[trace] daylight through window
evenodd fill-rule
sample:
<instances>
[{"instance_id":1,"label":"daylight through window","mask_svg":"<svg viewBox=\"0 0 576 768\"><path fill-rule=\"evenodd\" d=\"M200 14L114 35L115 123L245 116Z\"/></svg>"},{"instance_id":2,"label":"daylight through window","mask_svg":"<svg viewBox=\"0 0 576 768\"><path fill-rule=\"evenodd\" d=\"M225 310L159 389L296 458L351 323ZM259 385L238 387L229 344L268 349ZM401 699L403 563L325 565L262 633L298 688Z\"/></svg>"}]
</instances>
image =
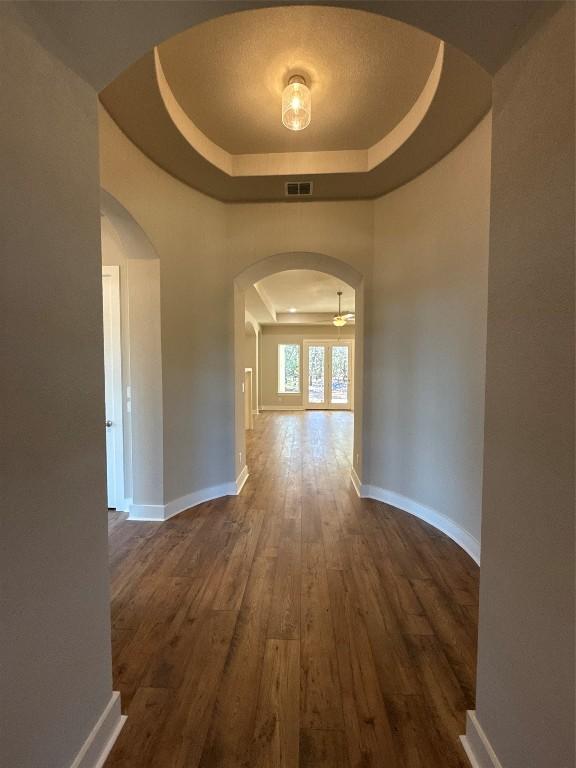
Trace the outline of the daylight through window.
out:
<instances>
[{"instance_id":1,"label":"daylight through window","mask_svg":"<svg viewBox=\"0 0 576 768\"><path fill-rule=\"evenodd\" d=\"M300 346L297 344L278 344L278 393L300 393Z\"/></svg>"}]
</instances>

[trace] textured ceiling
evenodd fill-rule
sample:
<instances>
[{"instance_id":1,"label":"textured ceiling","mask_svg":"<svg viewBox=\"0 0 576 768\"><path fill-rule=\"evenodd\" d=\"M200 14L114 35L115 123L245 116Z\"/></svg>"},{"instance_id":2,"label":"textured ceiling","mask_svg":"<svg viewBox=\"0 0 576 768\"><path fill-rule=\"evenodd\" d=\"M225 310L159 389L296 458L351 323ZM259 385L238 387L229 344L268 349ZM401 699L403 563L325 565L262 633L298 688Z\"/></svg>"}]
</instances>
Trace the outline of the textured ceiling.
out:
<instances>
[{"instance_id":1,"label":"textured ceiling","mask_svg":"<svg viewBox=\"0 0 576 768\"><path fill-rule=\"evenodd\" d=\"M274 274L258 282L257 287L264 295L277 313L284 313L294 309L299 313L321 313L328 312L334 314L338 307L338 300L337 291L342 290L342 311L354 311L355 303L355 294L354 289L342 281L325 273L309 270L289 270Z\"/></svg>"},{"instance_id":2,"label":"textured ceiling","mask_svg":"<svg viewBox=\"0 0 576 768\"><path fill-rule=\"evenodd\" d=\"M313 181L313 200L374 198L393 190L426 170L456 146L491 108L491 80L486 72L461 51L445 45L441 70L430 104L396 148L372 167L332 163L305 165L309 158L355 157L372 149L325 150L334 144L321 144L325 151L301 152L303 144L285 153L265 151L279 134L290 141L306 140L307 129L300 134L292 134L280 125L280 99L263 99L276 115L269 131L262 131L258 110L251 110L252 123L248 131L235 137L234 126L244 122L237 119L224 94L236 88L249 103L252 96L252 78L229 71L234 57L226 58L227 34L222 34L214 61L224 62L206 83L201 79L204 90L196 92L196 108L190 95L179 95L175 101L184 116L179 98L189 98L189 110L198 109L195 121L207 120L222 142L249 141L257 153L230 153L209 137L213 147L230 158L259 158L258 162L239 175L221 166L178 128L160 90L154 52L149 52L99 94L103 105L130 140L163 169L185 183L213 197L228 202L285 200L285 183L290 180ZM342 116L333 113L333 126L325 128L325 141L342 140L341 126L359 118L356 141L363 144L385 133L395 109L395 121L406 109L410 110L400 125L404 125L416 108L409 103L417 93L419 80L439 49L439 41L421 32L373 14L340 8L295 6L236 13L199 26L160 46L158 58L171 89L186 89L186 76L177 87L165 52L191 35L210 34L210 28L233 29L261 16L257 26L261 37L279 40L277 26L271 23L277 13L285 20L333 17L331 47L326 36L324 47L336 51L346 43L358 58L355 67L373 83L380 75L391 98L373 100L373 86L361 91L359 101ZM313 93L329 87L330 77L326 71L324 85L321 78L313 82ZM323 124L322 108L313 100L313 123ZM373 41L372 31L382 31L384 54ZM396 91L388 80L387 59L395 69ZM314 36L309 31L306 38L311 62L314 55ZM250 62L258 79L257 61L245 52L242 61ZM357 32L362 40L371 40L372 50L368 51L356 39ZM398 123L380 143L399 133ZM337 56L333 62L336 73L344 71ZM417 42L418 55L412 55L412 39ZM266 73L267 59L262 59L259 69ZM232 42L238 46L237 34L231 31ZM400 40L409 48L400 52ZM331 108L333 99L327 100L326 109Z\"/></svg>"},{"instance_id":3,"label":"textured ceiling","mask_svg":"<svg viewBox=\"0 0 576 768\"><path fill-rule=\"evenodd\" d=\"M166 78L178 102L197 127L217 144L231 153L265 153L368 148L383 137L407 114L425 85L434 63L439 43L438 39L396 20L343 8L302 6L265 9L232 14L190 29L160 46L159 53ZM281 94L290 74L303 74L312 91L312 123L302 132L290 132L281 124Z\"/></svg>"}]
</instances>

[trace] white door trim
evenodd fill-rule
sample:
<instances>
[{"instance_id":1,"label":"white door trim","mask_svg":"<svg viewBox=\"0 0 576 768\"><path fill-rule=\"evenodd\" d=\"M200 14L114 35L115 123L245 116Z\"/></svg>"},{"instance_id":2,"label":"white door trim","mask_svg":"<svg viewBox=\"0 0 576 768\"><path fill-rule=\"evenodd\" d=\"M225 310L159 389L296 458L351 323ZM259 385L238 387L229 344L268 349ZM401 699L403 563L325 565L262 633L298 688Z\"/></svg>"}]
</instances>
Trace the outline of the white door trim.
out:
<instances>
[{"instance_id":1,"label":"white door trim","mask_svg":"<svg viewBox=\"0 0 576 768\"><path fill-rule=\"evenodd\" d=\"M111 444L113 449L114 479L114 487L108 489L108 505L123 511L125 493L124 470L123 402L122 363L120 298L120 278L119 265L102 266L102 278L110 281L110 301L108 321L110 325L110 352L111 380L110 384L111 396L106 404L106 410L105 419L113 422L110 428L103 425L104 428L113 430ZM108 322L103 317L104 323Z\"/></svg>"}]
</instances>

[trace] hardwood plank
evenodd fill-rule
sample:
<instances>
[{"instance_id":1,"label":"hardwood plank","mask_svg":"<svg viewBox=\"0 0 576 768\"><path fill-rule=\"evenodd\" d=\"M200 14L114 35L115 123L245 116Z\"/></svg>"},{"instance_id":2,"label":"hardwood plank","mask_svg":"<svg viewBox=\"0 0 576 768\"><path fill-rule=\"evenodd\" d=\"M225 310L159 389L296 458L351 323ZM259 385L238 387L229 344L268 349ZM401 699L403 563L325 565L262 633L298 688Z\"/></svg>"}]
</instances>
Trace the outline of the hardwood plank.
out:
<instances>
[{"instance_id":1,"label":"hardwood plank","mask_svg":"<svg viewBox=\"0 0 576 768\"><path fill-rule=\"evenodd\" d=\"M327 731L320 730L302 729L300 735L299 764L301 768L349 768L349 764L344 732L331 730Z\"/></svg>"},{"instance_id":2,"label":"hardwood plank","mask_svg":"<svg viewBox=\"0 0 576 768\"><path fill-rule=\"evenodd\" d=\"M304 543L302 559L301 636L301 724L304 729L343 729L343 722L340 683L332 622L330 601L323 548L321 543Z\"/></svg>"},{"instance_id":3,"label":"hardwood plank","mask_svg":"<svg viewBox=\"0 0 576 768\"><path fill-rule=\"evenodd\" d=\"M254 692L258 689L263 664L267 624L272 594L273 572L276 564L272 559L262 557L256 560L252 569L243 604L234 632L218 692L213 719L200 762L201 768L211 768L215 766L248 766L255 723L257 698Z\"/></svg>"},{"instance_id":4,"label":"hardwood plank","mask_svg":"<svg viewBox=\"0 0 576 768\"><path fill-rule=\"evenodd\" d=\"M198 765L201 756L211 720L219 683L232 638L237 617L235 613L211 611L205 618L202 629L198 634L193 650L187 661L184 679L180 687L174 694L170 715L166 719L155 744L151 751L151 759L155 766L175 768L190 768Z\"/></svg>"},{"instance_id":5,"label":"hardwood plank","mask_svg":"<svg viewBox=\"0 0 576 768\"><path fill-rule=\"evenodd\" d=\"M184 512L165 523L136 523L115 512L110 514L111 576L114 686L120 689L128 723L105 766L128 768L301 768L468 768L458 738L464 727L465 710L474 706L478 587L478 568L458 546L425 523L385 504L358 498L350 486L351 413L308 412L258 415L246 441L250 478L241 496L217 499Z\"/></svg>"},{"instance_id":6,"label":"hardwood plank","mask_svg":"<svg viewBox=\"0 0 576 768\"><path fill-rule=\"evenodd\" d=\"M281 541L278 554L271 611L269 620L268 633L268 638L285 639L297 639L300 635L300 593L301 559L300 527L299 522L292 519L284 520Z\"/></svg>"},{"instance_id":7,"label":"hardwood plank","mask_svg":"<svg viewBox=\"0 0 576 768\"><path fill-rule=\"evenodd\" d=\"M254 768L297 768L299 759L299 642L294 640L271 639L267 640L260 687L250 766Z\"/></svg>"},{"instance_id":8,"label":"hardwood plank","mask_svg":"<svg viewBox=\"0 0 576 768\"><path fill-rule=\"evenodd\" d=\"M351 765L369 768L385 765L389 768L400 768L397 762L393 736L388 716L379 687L376 667L363 617L355 608L351 592L354 588L350 575L345 571L331 570L328 574L341 684L342 688L345 729Z\"/></svg>"},{"instance_id":9,"label":"hardwood plank","mask_svg":"<svg viewBox=\"0 0 576 768\"><path fill-rule=\"evenodd\" d=\"M155 764L151 761L158 734L161 729L168 714L171 692L167 690L154 688L140 688L134 698L130 708L130 714L106 763L109 768L146 768Z\"/></svg>"}]
</instances>

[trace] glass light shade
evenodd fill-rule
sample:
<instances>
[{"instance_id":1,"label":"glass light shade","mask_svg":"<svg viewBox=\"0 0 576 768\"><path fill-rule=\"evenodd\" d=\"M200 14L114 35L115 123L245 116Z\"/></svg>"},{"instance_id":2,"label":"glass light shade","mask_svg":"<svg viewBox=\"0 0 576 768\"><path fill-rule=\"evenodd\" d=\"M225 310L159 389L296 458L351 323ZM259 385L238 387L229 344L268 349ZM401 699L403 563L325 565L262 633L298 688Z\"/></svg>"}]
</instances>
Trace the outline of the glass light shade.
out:
<instances>
[{"instance_id":1,"label":"glass light shade","mask_svg":"<svg viewBox=\"0 0 576 768\"><path fill-rule=\"evenodd\" d=\"M347 321L344 317L340 315L336 315L333 319L333 325L337 327L342 327L346 325Z\"/></svg>"},{"instance_id":2,"label":"glass light shade","mask_svg":"<svg viewBox=\"0 0 576 768\"><path fill-rule=\"evenodd\" d=\"M282 97L282 121L285 127L294 131L299 131L304 129L310 124L311 118L311 95L310 90L306 85L303 78L299 76L293 76L283 92Z\"/></svg>"}]
</instances>

